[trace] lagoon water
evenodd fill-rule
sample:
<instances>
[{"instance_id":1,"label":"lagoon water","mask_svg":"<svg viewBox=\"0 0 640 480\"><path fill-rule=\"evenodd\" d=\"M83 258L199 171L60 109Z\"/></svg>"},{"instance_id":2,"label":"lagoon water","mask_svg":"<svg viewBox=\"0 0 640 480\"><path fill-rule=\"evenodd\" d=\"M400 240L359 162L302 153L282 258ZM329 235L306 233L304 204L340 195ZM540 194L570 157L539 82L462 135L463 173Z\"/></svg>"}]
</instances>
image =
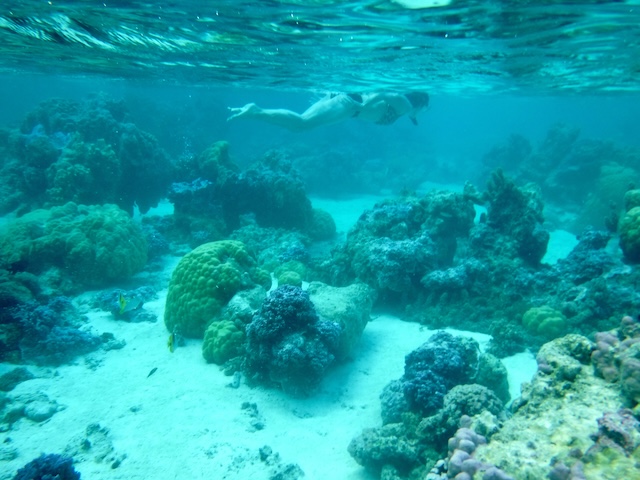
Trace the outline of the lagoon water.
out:
<instances>
[{"instance_id":1,"label":"lagoon water","mask_svg":"<svg viewBox=\"0 0 640 480\"><path fill-rule=\"evenodd\" d=\"M623 315L637 316L640 302L637 291L640 239L625 241L625 222L637 221L627 193L640 187L640 1L565 2L386 0L244 2L39 1L23 0L0 5L0 355L2 380L0 438L0 479L42 478L20 469L43 453L72 459L75 470L85 479L309 479L364 480L379 478L386 459L360 466L346 448L366 428L381 428L380 394L389 382L404 376L405 357L440 329L476 338L481 349L502 358L508 372L510 402L536 374L535 354L543 343L573 332L594 340L595 332L616 328ZM172 273L186 254L202 244L231 239L244 241L256 267L274 277L295 270L305 285L318 280L338 287L367 282L376 294L369 323L347 358L332 364L311 394L299 399L280 384L251 384L243 364L245 342L239 344L234 368L207 363L202 353L203 334L190 338L164 322ZM359 113L341 122L300 132L251 118L227 121L229 110L249 103L301 113L328 94L410 93L428 92L430 105L418 113L416 126L404 115L389 126L366 122ZM416 461L398 461L385 479L447 478L425 476L438 458L447 459L446 441ZM548 305L560 320L548 332L525 326L524 313ZM311 207L330 213L336 230L324 236L309 226ZM414 243L426 235L433 239L433 259L426 262ZM462 288L453 282L434 294L432 277L455 279L466 267ZM144 319L129 315L140 288L145 288ZM571 251L594 230L605 236L572 257ZM498 202L502 177L520 193ZM540 228L551 233L541 255L535 252ZM224 151L210 166L204 152L215 144ZM400 215L394 228L374 223L387 215ZM497 228L496 236L482 237L483 224ZM506 472L514 478L532 478L523 470ZM598 428L597 417L574 420ZM637 406L627 397L612 409ZM493 209L507 211L500 226ZM61 297L71 310L54 310ZM439 201L460 209L438 211ZM88 242L77 247L78 227ZM104 239L125 226L116 241ZM132 247L140 234L144 252Z\"/></svg>"}]
</instances>

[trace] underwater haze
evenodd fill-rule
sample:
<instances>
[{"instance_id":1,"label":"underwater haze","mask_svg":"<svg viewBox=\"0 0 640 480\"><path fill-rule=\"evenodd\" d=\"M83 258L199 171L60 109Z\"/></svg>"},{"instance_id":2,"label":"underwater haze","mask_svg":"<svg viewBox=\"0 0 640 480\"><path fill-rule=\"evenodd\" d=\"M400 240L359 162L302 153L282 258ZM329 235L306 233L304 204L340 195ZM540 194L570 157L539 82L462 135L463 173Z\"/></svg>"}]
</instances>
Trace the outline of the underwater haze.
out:
<instances>
[{"instance_id":1,"label":"underwater haze","mask_svg":"<svg viewBox=\"0 0 640 480\"><path fill-rule=\"evenodd\" d=\"M414 0L151 1L17 0L0 4L0 480L48 478L75 479L385 480L640 479L640 1Z\"/></svg>"}]
</instances>

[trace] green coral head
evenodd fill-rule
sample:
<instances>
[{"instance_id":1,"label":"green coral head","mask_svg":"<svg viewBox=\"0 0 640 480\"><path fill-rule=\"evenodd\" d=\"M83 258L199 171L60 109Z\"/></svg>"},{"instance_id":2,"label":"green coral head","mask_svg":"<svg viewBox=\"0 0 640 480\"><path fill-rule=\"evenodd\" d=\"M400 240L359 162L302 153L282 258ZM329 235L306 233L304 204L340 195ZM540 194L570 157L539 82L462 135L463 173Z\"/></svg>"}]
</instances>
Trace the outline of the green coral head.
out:
<instances>
[{"instance_id":1,"label":"green coral head","mask_svg":"<svg viewBox=\"0 0 640 480\"><path fill-rule=\"evenodd\" d=\"M556 310L549 306L544 306L531 308L523 315L522 324L530 333L544 337L546 339L553 339L566 334L566 318L561 312Z\"/></svg>"},{"instance_id":2,"label":"green coral head","mask_svg":"<svg viewBox=\"0 0 640 480\"><path fill-rule=\"evenodd\" d=\"M222 365L227 361L242 354L245 335L231 320L222 320L210 324L205 333L202 348L203 356L207 362Z\"/></svg>"},{"instance_id":3,"label":"green coral head","mask_svg":"<svg viewBox=\"0 0 640 480\"><path fill-rule=\"evenodd\" d=\"M619 226L620 246L626 259L627 260L633 263L640 263L640 206L637 206L630 209L622 218Z\"/></svg>"},{"instance_id":4,"label":"green coral head","mask_svg":"<svg viewBox=\"0 0 640 480\"><path fill-rule=\"evenodd\" d=\"M202 338L207 325L216 319L221 310L237 291L253 288L261 281L261 273L256 267L256 262L247 251L243 242L229 240L203 244L183 257L173 272L167 296L164 320L169 331L176 331L185 336L195 338Z\"/></svg>"}]
</instances>

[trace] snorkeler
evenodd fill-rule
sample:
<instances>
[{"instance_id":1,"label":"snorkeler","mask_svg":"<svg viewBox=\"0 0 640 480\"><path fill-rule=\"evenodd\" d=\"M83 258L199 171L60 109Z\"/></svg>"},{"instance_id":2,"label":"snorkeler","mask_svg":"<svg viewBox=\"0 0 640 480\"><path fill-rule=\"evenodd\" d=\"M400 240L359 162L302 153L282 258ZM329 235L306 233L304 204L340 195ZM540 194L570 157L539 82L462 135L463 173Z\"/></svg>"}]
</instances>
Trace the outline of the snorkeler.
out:
<instances>
[{"instance_id":1,"label":"snorkeler","mask_svg":"<svg viewBox=\"0 0 640 480\"><path fill-rule=\"evenodd\" d=\"M252 102L240 108L229 108L230 114L228 121L240 118L251 118L260 120L295 131L301 131L332 124L356 117L378 125L390 125L402 116L407 115L414 125L417 125L417 114L429 105L429 95L424 92L410 92L405 94L387 93L363 94L328 94L301 114L285 109L263 109Z\"/></svg>"}]
</instances>

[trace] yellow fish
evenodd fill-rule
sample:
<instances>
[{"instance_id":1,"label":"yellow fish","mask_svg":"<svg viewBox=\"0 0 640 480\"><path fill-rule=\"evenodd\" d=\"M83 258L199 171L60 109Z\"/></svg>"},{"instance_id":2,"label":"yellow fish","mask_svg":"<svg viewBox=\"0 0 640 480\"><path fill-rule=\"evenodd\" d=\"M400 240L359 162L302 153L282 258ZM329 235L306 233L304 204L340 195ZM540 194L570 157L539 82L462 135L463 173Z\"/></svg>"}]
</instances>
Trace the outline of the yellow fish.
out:
<instances>
[{"instance_id":1,"label":"yellow fish","mask_svg":"<svg viewBox=\"0 0 640 480\"><path fill-rule=\"evenodd\" d=\"M120 309L119 311L120 315L124 314L127 305L127 301L122 293L120 293L119 296L119 305Z\"/></svg>"},{"instance_id":2,"label":"yellow fish","mask_svg":"<svg viewBox=\"0 0 640 480\"><path fill-rule=\"evenodd\" d=\"M175 349L175 333L171 333L169 336L167 344L168 347L170 352L173 353Z\"/></svg>"}]
</instances>

